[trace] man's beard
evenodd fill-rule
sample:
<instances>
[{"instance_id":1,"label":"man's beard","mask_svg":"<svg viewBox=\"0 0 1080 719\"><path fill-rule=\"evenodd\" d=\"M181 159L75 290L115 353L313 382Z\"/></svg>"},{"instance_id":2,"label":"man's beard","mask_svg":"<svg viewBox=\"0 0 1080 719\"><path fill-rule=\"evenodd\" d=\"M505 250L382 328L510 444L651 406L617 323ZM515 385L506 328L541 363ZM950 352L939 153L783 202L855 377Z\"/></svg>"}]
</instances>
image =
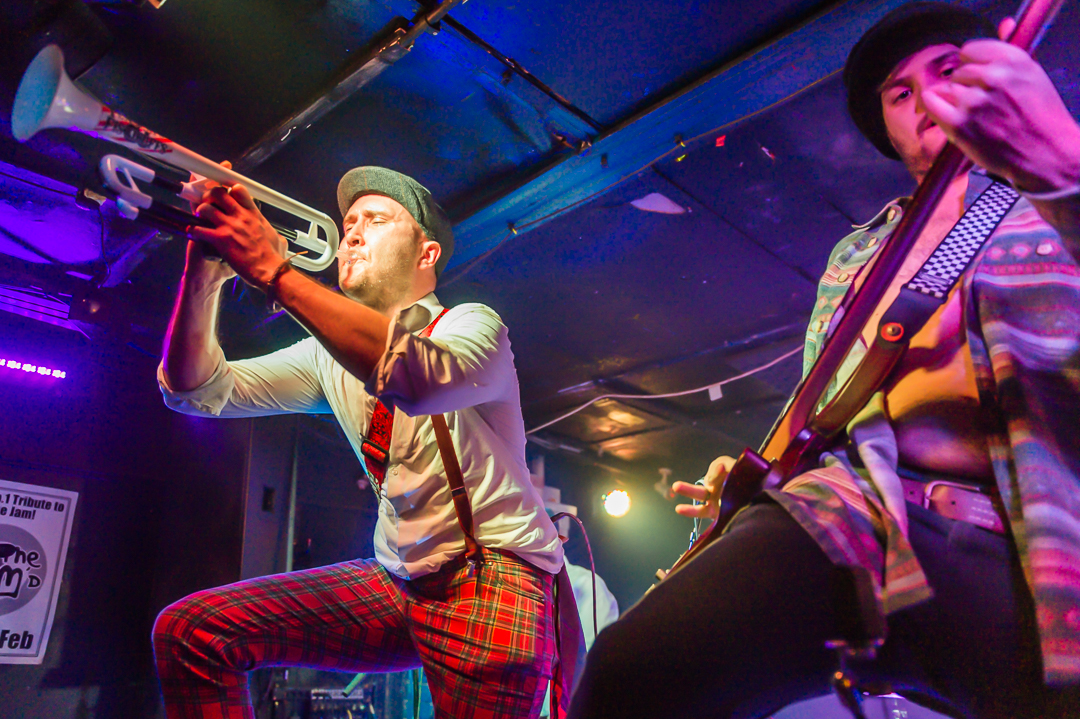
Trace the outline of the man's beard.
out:
<instances>
[{"instance_id":1,"label":"man's beard","mask_svg":"<svg viewBox=\"0 0 1080 719\"><path fill-rule=\"evenodd\" d=\"M375 268L368 264L364 272L357 277L349 285L341 284L342 292L348 297L380 313L384 313L390 308L400 303L411 292L412 268L415 259L403 254L396 254L387 258L383 267Z\"/></svg>"},{"instance_id":2,"label":"man's beard","mask_svg":"<svg viewBox=\"0 0 1080 719\"><path fill-rule=\"evenodd\" d=\"M903 143L897 141L895 137L889 134L890 141L894 148L900 156L901 160L910 173L920 184L948 140L943 140L939 142L914 140L907 146Z\"/></svg>"}]
</instances>

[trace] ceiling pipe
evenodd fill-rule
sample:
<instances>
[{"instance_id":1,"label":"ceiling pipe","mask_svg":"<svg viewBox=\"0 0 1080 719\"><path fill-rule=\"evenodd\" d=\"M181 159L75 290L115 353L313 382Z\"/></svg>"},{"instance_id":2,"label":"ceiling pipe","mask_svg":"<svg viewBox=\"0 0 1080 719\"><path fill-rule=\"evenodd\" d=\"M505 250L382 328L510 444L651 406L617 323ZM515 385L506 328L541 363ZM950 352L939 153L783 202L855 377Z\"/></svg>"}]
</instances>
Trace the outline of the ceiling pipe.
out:
<instances>
[{"instance_id":1,"label":"ceiling pipe","mask_svg":"<svg viewBox=\"0 0 1080 719\"><path fill-rule=\"evenodd\" d=\"M558 390L554 396L527 402L522 406L531 407L564 395L599 389L605 390L611 383L617 381L626 382L628 377L641 375L647 372L662 369L688 361L718 354L717 362L725 358L771 346L795 337L802 337L806 331L806 322L801 320L737 339L726 341L718 345L704 349L659 360L638 364L612 375L606 377L596 378ZM647 395L647 391L635 385L632 390Z\"/></svg>"},{"instance_id":2,"label":"ceiling pipe","mask_svg":"<svg viewBox=\"0 0 1080 719\"><path fill-rule=\"evenodd\" d=\"M518 75L568 112L584 122L599 133L605 129L601 124L536 77L514 59L504 55L476 34L451 17L445 17L446 24L469 41L482 49L505 66L513 73Z\"/></svg>"},{"instance_id":3,"label":"ceiling pipe","mask_svg":"<svg viewBox=\"0 0 1080 719\"><path fill-rule=\"evenodd\" d=\"M429 31L435 33L439 31L439 23L454 8L465 0L444 0L432 9L422 9L410 22L399 16L392 21L378 34L389 38L376 44L373 51L361 55L360 59L350 64L345 70L346 76L304 108L291 116L267 133L243 154L235 163L238 170L247 171L261 164L344 101L369 84L384 71L407 54L419 37Z\"/></svg>"}]
</instances>

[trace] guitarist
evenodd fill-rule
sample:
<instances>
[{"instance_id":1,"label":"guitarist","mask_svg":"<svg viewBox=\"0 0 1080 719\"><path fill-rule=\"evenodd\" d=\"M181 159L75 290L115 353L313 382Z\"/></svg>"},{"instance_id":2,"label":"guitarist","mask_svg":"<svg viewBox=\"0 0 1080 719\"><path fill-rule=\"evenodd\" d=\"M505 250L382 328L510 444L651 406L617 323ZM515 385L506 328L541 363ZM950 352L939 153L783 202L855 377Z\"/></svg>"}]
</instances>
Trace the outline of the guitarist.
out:
<instances>
[{"instance_id":1,"label":"guitarist","mask_svg":"<svg viewBox=\"0 0 1080 719\"><path fill-rule=\"evenodd\" d=\"M994 38L994 28L970 11L948 4L920 2L895 9L869 30L850 53L843 75L851 116L862 133L886 156L902 161L919 183L948 139L988 172L1012 184L1022 194L882 387L816 468L759 497L730 524L726 533L603 632L593 648L570 715L575 717L764 716L792 702L826 693L837 659L823 644L837 633L830 581L835 565L869 569L890 631L877 661L859 676L888 678L895 690L948 713L984 717L1080 717L1080 128L1041 67L1024 52ZM806 337L804 374L818 355L836 307L897 224L906 207L901 198L840 242L829 259ZM978 170L956 177L840 374L857 364L888 305L991 181ZM703 486L676 483L675 491L706 504L677 508L685 516L716 516L720 488L734 460L724 456L712 462Z\"/></svg>"}]
</instances>

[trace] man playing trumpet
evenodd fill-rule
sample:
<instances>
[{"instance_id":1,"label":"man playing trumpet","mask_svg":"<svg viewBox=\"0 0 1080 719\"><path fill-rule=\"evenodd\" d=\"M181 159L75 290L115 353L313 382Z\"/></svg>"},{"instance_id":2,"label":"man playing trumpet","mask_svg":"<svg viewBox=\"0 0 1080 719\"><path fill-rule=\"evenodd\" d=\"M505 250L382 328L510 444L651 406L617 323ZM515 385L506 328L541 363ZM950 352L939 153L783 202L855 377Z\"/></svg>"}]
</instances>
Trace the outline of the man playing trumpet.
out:
<instances>
[{"instance_id":1,"label":"man playing trumpet","mask_svg":"<svg viewBox=\"0 0 1080 719\"><path fill-rule=\"evenodd\" d=\"M556 655L552 586L563 565L562 545L528 476L517 378L506 328L490 308L475 303L444 309L432 292L454 246L451 225L428 191L413 179L385 168L359 167L344 175L337 190L345 235L338 251L339 295L293 270L281 241L241 185L215 187L206 193L196 213L214 227L192 229L193 237L214 247L225 263L205 259L198 242L189 242L186 265L157 376L168 407L189 414L212 417L333 412L365 465L379 501L374 558L250 580L190 595L162 611L154 627L154 648L168 717L252 717L246 672L261 666L298 665L350 672L394 671L424 666L438 717L537 717ZM235 274L264 292L307 328L312 337L261 358L228 362L214 334L221 286ZM475 534L456 512L433 420L444 418L463 478Z\"/></svg>"}]
</instances>

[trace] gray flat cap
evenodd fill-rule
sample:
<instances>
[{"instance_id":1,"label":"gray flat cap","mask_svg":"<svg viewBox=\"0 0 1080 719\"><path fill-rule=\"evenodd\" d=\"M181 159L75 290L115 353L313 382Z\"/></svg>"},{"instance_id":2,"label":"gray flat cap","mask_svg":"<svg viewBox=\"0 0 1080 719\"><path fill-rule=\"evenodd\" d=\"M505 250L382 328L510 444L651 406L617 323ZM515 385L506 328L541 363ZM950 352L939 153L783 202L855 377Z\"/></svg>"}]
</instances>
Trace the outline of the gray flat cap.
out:
<instances>
[{"instance_id":1,"label":"gray flat cap","mask_svg":"<svg viewBox=\"0 0 1080 719\"><path fill-rule=\"evenodd\" d=\"M337 196L340 213L344 216L357 198L369 194L382 195L396 200L412 215L429 239L439 243L442 253L435 268L436 276L440 276L453 253L454 245L452 226L444 211L435 201L430 192L413 178L389 169L375 166L364 166L352 169L341 178L337 190Z\"/></svg>"}]
</instances>

